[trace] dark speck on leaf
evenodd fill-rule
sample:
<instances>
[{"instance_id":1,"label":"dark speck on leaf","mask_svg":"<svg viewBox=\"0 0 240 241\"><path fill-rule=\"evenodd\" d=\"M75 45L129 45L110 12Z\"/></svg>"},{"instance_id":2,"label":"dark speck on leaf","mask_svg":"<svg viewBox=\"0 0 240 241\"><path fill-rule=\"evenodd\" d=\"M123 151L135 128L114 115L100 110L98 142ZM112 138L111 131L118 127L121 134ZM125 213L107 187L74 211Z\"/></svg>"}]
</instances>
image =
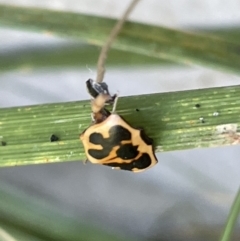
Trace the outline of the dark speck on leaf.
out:
<instances>
[{"instance_id":1,"label":"dark speck on leaf","mask_svg":"<svg viewBox=\"0 0 240 241\"><path fill-rule=\"evenodd\" d=\"M205 123L205 121L203 117L200 117L199 119L201 123Z\"/></svg>"},{"instance_id":2,"label":"dark speck on leaf","mask_svg":"<svg viewBox=\"0 0 240 241\"><path fill-rule=\"evenodd\" d=\"M200 104L196 104L195 106L196 108L200 108L202 106Z\"/></svg>"},{"instance_id":3,"label":"dark speck on leaf","mask_svg":"<svg viewBox=\"0 0 240 241\"><path fill-rule=\"evenodd\" d=\"M6 146L6 142L5 141L1 141L1 145L4 146Z\"/></svg>"},{"instance_id":4,"label":"dark speck on leaf","mask_svg":"<svg viewBox=\"0 0 240 241\"><path fill-rule=\"evenodd\" d=\"M52 134L50 138L50 141L53 142L60 140L59 139L56 135Z\"/></svg>"},{"instance_id":5,"label":"dark speck on leaf","mask_svg":"<svg viewBox=\"0 0 240 241\"><path fill-rule=\"evenodd\" d=\"M137 107L136 110L138 113L140 111Z\"/></svg>"}]
</instances>

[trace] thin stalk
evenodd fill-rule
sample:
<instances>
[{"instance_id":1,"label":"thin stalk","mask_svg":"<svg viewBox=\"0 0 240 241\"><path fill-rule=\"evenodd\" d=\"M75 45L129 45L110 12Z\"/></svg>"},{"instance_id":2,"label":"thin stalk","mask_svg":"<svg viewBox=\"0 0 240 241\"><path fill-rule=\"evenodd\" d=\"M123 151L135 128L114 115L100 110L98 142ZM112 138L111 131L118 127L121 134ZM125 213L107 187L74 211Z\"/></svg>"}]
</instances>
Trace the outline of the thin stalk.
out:
<instances>
[{"instance_id":1,"label":"thin stalk","mask_svg":"<svg viewBox=\"0 0 240 241\"><path fill-rule=\"evenodd\" d=\"M96 82L100 83L101 82L102 82L104 77L105 71L105 63L107 58L108 52L117 36L120 32L123 26L129 15L139 1L140 0L131 0L131 1L128 7L121 18L118 20L116 24L111 31L105 43L102 48L98 59L97 68L97 73Z\"/></svg>"}]
</instances>

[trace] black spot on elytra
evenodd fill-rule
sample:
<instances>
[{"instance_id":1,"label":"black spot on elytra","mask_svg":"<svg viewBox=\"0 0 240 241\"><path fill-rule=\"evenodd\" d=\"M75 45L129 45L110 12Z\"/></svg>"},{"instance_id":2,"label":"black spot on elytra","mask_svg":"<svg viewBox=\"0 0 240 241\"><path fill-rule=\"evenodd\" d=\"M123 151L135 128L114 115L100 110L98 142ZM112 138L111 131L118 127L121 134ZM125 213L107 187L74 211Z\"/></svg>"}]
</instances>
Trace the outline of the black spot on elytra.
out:
<instances>
[{"instance_id":1,"label":"black spot on elytra","mask_svg":"<svg viewBox=\"0 0 240 241\"><path fill-rule=\"evenodd\" d=\"M104 138L103 138L102 134L98 133L92 133L89 137L89 142L90 142L97 145L100 144L100 145L104 142Z\"/></svg>"},{"instance_id":2,"label":"black spot on elytra","mask_svg":"<svg viewBox=\"0 0 240 241\"><path fill-rule=\"evenodd\" d=\"M134 160L130 163L116 163L116 162L104 164L105 165L113 167L118 167L123 170L126 170L131 171L135 168L140 169L144 169L150 166L151 164L151 160L150 156L146 153L143 153L138 159Z\"/></svg>"},{"instance_id":3,"label":"black spot on elytra","mask_svg":"<svg viewBox=\"0 0 240 241\"><path fill-rule=\"evenodd\" d=\"M58 139L60 138L55 135L53 133L50 138L50 141L53 142L60 140Z\"/></svg>"},{"instance_id":4,"label":"black spot on elytra","mask_svg":"<svg viewBox=\"0 0 240 241\"><path fill-rule=\"evenodd\" d=\"M105 158L108 157L108 156L112 149L112 147L104 147L103 149L99 150L93 149L89 149L88 151L89 155L90 155L96 159L100 160Z\"/></svg>"},{"instance_id":5,"label":"black spot on elytra","mask_svg":"<svg viewBox=\"0 0 240 241\"><path fill-rule=\"evenodd\" d=\"M145 133L144 130L140 130L140 135L142 140L148 145L152 145L153 143L153 142L152 138L148 137Z\"/></svg>"},{"instance_id":6,"label":"black spot on elytra","mask_svg":"<svg viewBox=\"0 0 240 241\"><path fill-rule=\"evenodd\" d=\"M109 131L109 136L108 138L104 138L102 134L97 132L93 133L89 136L89 142L90 142L97 145L102 145L104 148L110 146L115 146L120 145L121 141L126 140L131 140L131 133L126 129L119 125L118 125L111 127Z\"/></svg>"},{"instance_id":7,"label":"black spot on elytra","mask_svg":"<svg viewBox=\"0 0 240 241\"><path fill-rule=\"evenodd\" d=\"M146 153L144 153L136 160L135 161L134 165L139 169L143 169L149 167L151 164L151 160L150 156Z\"/></svg>"},{"instance_id":8,"label":"black spot on elytra","mask_svg":"<svg viewBox=\"0 0 240 241\"><path fill-rule=\"evenodd\" d=\"M119 149L116 152L117 156L124 160L127 160L135 158L139 153L138 148L138 146L134 146L131 144L123 144L125 145L121 145Z\"/></svg>"},{"instance_id":9,"label":"black spot on elytra","mask_svg":"<svg viewBox=\"0 0 240 241\"><path fill-rule=\"evenodd\" d=\"M110 144L112 144L114 146L118 145L122 142L121 141L127 140L131 140L131 133L125 128L119 125L114 125L116 126L111 127L109 131L109 138L105 141L108 142Z\"/></svg>"}]
</instances>

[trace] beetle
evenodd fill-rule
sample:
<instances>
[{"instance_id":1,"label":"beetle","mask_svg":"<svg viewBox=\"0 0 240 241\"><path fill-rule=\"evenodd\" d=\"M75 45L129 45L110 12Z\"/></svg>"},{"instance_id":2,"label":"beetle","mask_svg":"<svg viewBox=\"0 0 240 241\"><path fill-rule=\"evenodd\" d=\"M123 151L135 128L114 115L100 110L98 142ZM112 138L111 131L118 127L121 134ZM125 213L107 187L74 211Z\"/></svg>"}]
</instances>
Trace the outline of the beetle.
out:
<instances>
[{"instance_id":1,"label":"beetle","mask_svg":"<svg viewBox=\"0 0 240 241\"><path fill-rule=\"evenodd\" d=\"M113 98L108 94L104 93L100 93L91 101L92 113L92 124L88 128L84 130L80 137L84 147L86 156L89 161L95 164L100 164L112 167L114 169L120 169L135 172L141 172L155 165L158 161L155 155L153 145L153 140L146 135L143 129L138 129L133 127L121 116L115 112L118 98L117 94L114 99L113 108L112 112L111 112L104 108L107 101L111 100Z\"/></svg>"}]
</instances>

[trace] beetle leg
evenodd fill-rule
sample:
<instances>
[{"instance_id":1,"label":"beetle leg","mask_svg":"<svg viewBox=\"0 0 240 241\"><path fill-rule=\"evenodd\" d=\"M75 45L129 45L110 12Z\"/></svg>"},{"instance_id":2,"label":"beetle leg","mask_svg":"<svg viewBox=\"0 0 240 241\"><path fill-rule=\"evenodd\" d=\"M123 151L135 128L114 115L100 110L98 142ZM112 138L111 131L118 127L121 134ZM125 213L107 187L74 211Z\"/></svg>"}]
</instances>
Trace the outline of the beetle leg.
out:
<instances>
[{"instance_id":1,"label":"beetle leg","mask_svg":"<svg viewBox=\"0 0 240 241\"><path fill-rule=\"evenodd\" d=\"M94 113L92 111L91 116L92 122L95 122Z\"/></svg>"},{"instance_id":2,"label":"beetle leg","mask_svg":"<svg viewBox=\"0 0 240 241\"><path fill-rule=\"evenodd\" d=\"M112 111L112 114L116 112L117 103L118 99L118 94L116 94L114 100Z\"/></svg>"},{"instance_id":3,"label":"beetle leg","mask_svg":"<svg viewBox=\"0 0 240 241\"><path fill-rule=\"evenodd\" d=\"M86 165L89 160L87 159L83 161L83 164Z\"/></svg>"}]
</instances>

